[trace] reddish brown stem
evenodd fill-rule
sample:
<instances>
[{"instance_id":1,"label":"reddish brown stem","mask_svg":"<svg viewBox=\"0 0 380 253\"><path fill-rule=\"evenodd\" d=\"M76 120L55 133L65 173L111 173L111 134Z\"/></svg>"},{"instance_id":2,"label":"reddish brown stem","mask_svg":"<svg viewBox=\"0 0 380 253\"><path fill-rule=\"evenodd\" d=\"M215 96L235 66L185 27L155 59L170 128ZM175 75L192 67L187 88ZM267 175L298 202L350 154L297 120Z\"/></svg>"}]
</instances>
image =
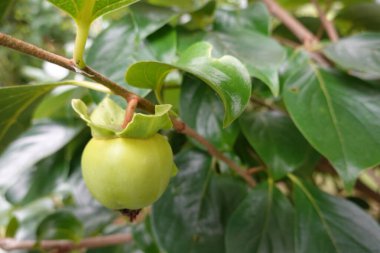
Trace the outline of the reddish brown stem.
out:
<instances>
[{"instance_id":1,"label":"reddish brown stem","mask_svg":"<svg viewBox=\"0 0 380 253\"><path fill-rule=\"evenodd\" d=\"M320 19L325 30L326 30L327 34L332 42L335 42L339 40L339 37L337 32L333 24L330 20L328 20L324 12L318 2L318 0L311 0L311 1L314 5L318 13Z\"/></svg>"},{"instance_id":2,"label":"reddish brown stem","mask_svg":"<svg viewBox=\"0 0 380 253\"><path fill-rule=\"evenodd\" d=\"M132 120L134 113L138 105L139 100L137 96L135 97L134 97L128 101L128 104L126 109L124 121L122 127L123 129L127 127L128 123Z\"/></svg>"},{"instance_id":3,"label":"reddish brown stem","mask_svg":"<svg viewBox=\"0 0 380 253\"><path fill-rule=\"evenodd\" d=\"M302 42L306 45L310 45L314 43L316 41L318 41L316 37L304 26L296 19L292 16L284 9L277 3L273 0L263 0L263 1L266 5L271 13L281 21L282 21L285 26L288 27L291 32Z\"/></svg>"},{"instance_id":4,"label":"reddish brown stem","mask_svg":"<svg viewBox=\"0 0 380 253\"><path fill-rule=\"evenodd\" d=\"M63 251L69 251L74 249L89 248L96 248L125 243L132 241L132 236L129 234L115 234L113 235L103 236L88 238L83 239L78 243L68 240L44 240L39 242L40 248L46 250L57 249ZM36 241L31 240L27 240L21 241L11 238L4 238L0 240L0 248L7 251L16 250L23 250L34 249L37 243Z\"/></svg>"}]
</instances>

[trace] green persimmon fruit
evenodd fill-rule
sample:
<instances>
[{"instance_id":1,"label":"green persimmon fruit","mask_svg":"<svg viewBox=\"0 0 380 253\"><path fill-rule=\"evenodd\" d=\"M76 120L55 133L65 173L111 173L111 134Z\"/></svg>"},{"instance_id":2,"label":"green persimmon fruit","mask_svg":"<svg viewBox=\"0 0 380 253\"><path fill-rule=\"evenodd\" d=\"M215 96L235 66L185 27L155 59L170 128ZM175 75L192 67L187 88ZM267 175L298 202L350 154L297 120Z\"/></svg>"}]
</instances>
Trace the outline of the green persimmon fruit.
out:
<instances>
[{"instance_id":1,"label":"green persimmon fruit","mask_svg":"<svg viewBox=\"0 0 380 253\"><path fill-rule=\"evenodd\" d=\"M154 202L162 195L166 188L171 177L175 172L175 167L171 148L166 138L158 133L153 136L145 139L133 138L114 138L108 139L92 138L84 149L82 157L82 172L85 183L89 190L96 199L107 208L118 210L137 210L150 205Z\"/></svg>"}]
</instances>

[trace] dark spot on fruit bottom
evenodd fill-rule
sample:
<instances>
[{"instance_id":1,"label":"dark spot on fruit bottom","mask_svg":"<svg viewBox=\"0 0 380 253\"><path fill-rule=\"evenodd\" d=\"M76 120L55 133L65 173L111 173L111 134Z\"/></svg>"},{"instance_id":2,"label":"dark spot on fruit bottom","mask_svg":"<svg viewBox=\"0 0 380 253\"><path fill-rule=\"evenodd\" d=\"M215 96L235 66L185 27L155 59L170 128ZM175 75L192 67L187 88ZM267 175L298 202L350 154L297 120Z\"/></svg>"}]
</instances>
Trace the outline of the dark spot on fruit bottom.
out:
<instances>
[{"instance_id":1,"label":"dark spot on fruit bottom","mask_svg":"<svg viewBox=\"0 0 380 253\"><path fill-rule=\"evenodd\" d=\"M135 220L140 212L141 212L142 209L133 210L129 209L120 209L122 210L118 210L121 214L128 217L131 222Z\"/></svg>"}]
</instances>

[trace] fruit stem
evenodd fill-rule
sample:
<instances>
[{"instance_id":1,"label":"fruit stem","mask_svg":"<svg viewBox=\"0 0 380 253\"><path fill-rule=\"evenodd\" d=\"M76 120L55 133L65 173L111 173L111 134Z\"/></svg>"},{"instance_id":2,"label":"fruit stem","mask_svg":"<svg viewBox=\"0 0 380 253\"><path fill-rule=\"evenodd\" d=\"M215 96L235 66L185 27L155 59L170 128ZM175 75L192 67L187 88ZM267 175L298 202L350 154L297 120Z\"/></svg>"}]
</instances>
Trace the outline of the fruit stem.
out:
<instances>
[{"instance_id":1,"label":"fruit stem","mask_svg":"<svg viewBox=\"0 0 380 253\"><path fill-rule=\"evenodd\" d=\"M124 121L122 127L122 129L126 128L128 124L132 119L135 111L137 107L139 99L136 95L135 97L131 98L128 102L127 108L126 109Z\"/></svg>"}]
</instances>

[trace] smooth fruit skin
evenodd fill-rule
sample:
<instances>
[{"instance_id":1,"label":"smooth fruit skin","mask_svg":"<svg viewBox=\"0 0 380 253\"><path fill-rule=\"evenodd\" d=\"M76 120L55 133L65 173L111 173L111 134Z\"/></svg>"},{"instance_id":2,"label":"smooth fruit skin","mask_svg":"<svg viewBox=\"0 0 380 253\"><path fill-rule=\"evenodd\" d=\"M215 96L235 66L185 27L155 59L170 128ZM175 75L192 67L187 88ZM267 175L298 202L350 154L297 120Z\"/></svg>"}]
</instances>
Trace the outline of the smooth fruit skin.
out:
<instances>
[{"instance_id":1,"label":"smooth fruit skin","mask_svg":"<svg viewBox=\"0 0 380 253\"><path fill-rule=\"evenodd\" d=\"M166 138L159 134L157 134L150 138L144 139L118 138L110 139L91 139L85 148L82 157L82 172L85 183L92 195L102 204L108 208L116 210L127 209L136 210L150 205L158 199L165 190L173 173L173 157L171 148Z\"/></svg>"}]
</instances>

